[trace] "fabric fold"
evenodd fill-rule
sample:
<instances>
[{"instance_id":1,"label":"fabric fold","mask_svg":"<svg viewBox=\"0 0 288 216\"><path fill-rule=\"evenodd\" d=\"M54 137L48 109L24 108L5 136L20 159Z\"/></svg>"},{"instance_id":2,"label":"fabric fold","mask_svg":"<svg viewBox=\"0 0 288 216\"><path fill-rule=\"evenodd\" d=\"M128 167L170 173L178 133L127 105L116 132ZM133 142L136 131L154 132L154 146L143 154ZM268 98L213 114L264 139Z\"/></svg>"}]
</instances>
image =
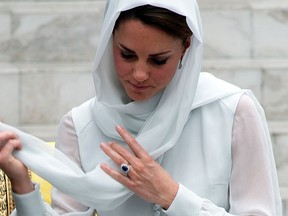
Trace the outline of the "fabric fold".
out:
<instances>
[{"instance_id":1,"label":"fabric fold","mask_svg":"<svg viewBox=\"0 0 288 216\"><path fill-rule=\"evenodd\" d=\"M207 73L200 74L202 61L203 45L203 39L202 24L199 10L196 0L184 0L175 2L175 0L111 0L107 5L102 29L95 58L93 73L96 97L87 103L89 105L88 109L76 108L74 113L79 112L72 116L80 149L84 146L98 150L94 144L109 140L115 140L125 145L120 137L114 129L115 125L120 124L129 130L136 139L150 155L160 163L163 155L177 144L184 148L191 144L191 140L185 140L178 144L178 142L193 110L224 98L244 91L239 88L218 79ZM193 34L190 39L190 45L183 58L183 67L177 70L171 82L160 92L154 97L142 102L132 101L125 92L117 77L113 57L112 46L114 25L120 13L135 7L147 4L165 8L186 17L187 24ZM99 163L106 163L114 168L119 169L111 160L99 154L99 158L95 159L96 163L92 167L90 159L84 158L81 162L90 169L86 172L83 171L58 150L50 147L43 141L8 125L0 123L0 131L8 130L18 134L24 148L20 151L15 151L14 155L33 171L64 193L76 199L86 205L101 210L111 210L125 202L133 193L128 189L102 171ZM275 177L273 183L277 191L277 175L274 166L273 153L270 141L268 141L268 150L271 161L271 168ZM254 100L262 116L263 124L266 125L265 117L258 102ZM200 139L210 136L210 131L202 130ZM186 172L176 174L178 179L188 179ZM267 140L270 140L269 132L266 127ZM275 190L275 196L280 193ZM84 109L86 113L81 113ZM277 201L282 202L276 197Z\"/></svg>"}]
</instances>

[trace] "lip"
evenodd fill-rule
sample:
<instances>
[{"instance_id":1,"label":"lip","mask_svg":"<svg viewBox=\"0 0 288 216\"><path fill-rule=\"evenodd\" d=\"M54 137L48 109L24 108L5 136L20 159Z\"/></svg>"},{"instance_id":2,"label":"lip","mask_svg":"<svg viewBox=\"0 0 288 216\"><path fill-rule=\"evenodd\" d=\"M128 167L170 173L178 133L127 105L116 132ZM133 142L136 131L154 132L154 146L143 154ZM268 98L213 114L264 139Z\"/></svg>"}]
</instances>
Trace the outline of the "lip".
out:
<instances>
[{"instance_id":1,"label":"lip","mask_svg":"<svg viewBox=\"0 0 288 216\"><path fill-rule=\"evenodd\" d=\"M130 82L127 83L134 89L137 90L145 90L151 87L152 86L144 85L140 85L134 84Z\"/></svg>"}]
</instances>

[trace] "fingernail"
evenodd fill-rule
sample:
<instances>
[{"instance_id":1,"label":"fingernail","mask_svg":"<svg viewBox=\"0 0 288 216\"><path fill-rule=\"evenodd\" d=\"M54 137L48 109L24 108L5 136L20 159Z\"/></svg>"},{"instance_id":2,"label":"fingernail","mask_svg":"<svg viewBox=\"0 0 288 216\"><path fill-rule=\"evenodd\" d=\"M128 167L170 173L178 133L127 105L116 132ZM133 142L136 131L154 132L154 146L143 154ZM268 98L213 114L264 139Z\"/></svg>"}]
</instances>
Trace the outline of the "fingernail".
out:
<instances>
[{"instance_id":1,"label":"fingernail","mask_svg":"<svg viewBox=\"0 0 288 216\"><path fill-rule=\"evenodd\" d=\"M123 128L119 125L117 125L116 128L117 130L121 130Z\"/></svg>"},{"instance_id":2,"label":"fingernail","mask_svg":"<svg viewBox=\"0 0 288 216\"><path fill-rule=\"evenodd\" d=\"M100 145L102 147L107 147L111 145L112 143L113 142L104 143L106 142L101 142Z\"/></svg>"}]
</instances>

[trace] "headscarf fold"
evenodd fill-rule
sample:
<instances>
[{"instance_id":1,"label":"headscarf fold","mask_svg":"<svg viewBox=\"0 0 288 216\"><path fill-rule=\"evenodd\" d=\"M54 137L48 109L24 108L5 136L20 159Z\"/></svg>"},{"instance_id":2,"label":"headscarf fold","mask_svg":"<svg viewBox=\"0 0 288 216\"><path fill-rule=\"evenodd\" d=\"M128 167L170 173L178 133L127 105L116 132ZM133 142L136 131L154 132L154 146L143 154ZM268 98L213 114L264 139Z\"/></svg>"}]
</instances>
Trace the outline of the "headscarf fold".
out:
<instances>
[{"instance_id":1,"label":"headscarf fold","mask_svg":"<svg viewBox=\"0 0 288 216\"><path fill-rule=\"evenodd\" d=\"M198 6L195 0L154 0L115 0L107 2L106 11L95 60L93 73L96 93L95 101L91 107L94 123L108 139L123 141L113 128L119 123L126 128L135 136L137 140L151 156L161 162L162 155L176 144L179 138L192 110L230 95L241 92L239 88L211 77L208 73L199 76L201 68L203 44L202 25ZM115 22L122 11L146 4L166 8L186 17L187 23L193 33L190 46L183 59L183 67L176 72L172 80L164 90L146 101L131 102L127 96L115 74L115 69L112 52L112 34ZM96 209L112 209L120 205L131 196L132 192L103 172L98 165L90 171L85 173L57 149L52 149L41 140L7 125L0 123L0 131L7 130L13 131L18 134L24 148L20 151L15 151L14 155L33 171L54 185L58 189L83 203ZM210 91L206 89L215 86L215 91ZM114 166L111 160L107 160L108 165ZM76 122L82 119L72 119Z\"/></svg>"},{"instance_id":2,"label":"headscarf fold","mask_svg":"<svg viewBox=\"0 0 288 216\"><path fill-rule=\"evenodd\" d=\"M176 144L179 137L187 121L193 103L198 81L202 60L202 26L198 6L196 1L181 1L176 4L174 0L160 1L145 0L129 1L120 0L108 3L103 26L102 34L96 56L94 68L94 80L97 98L93 110L95 123L107 137L110 137L122 142L121 138L114 129L116 124L120 124L131 132L151 156L156 159ZM165 8L186 17L187 23L193 33L191 40L191 46L187 51L184 57L182 69L177 71L169 84L164 91L145 101L137 101L129 102L129 99L116 75L112 53L112 34L115 23L121 11L128 10L132 8L147 4ZM157 138L157 143L151 142Z\"/></svg>"}]
</instances>

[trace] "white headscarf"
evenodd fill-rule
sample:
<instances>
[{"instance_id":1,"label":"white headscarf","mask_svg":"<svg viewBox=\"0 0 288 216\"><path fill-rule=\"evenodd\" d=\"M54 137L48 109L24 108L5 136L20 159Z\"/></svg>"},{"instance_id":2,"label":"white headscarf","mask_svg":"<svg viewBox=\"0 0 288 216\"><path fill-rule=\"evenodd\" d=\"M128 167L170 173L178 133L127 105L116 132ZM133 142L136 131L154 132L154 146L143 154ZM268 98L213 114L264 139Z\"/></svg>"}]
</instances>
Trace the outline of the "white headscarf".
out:
<instances>
[{"instance_id":1,"label":"white headscarf","mask_svg":"<svg viewBox=\"0 0 288 216\"><path fill-rule=\"evenodd\" d=\"M115 125L120 124L127 128L136 138L141 145L156 159L162 160L160 156L176 144L188 119L191 110L232 94L240 92L240 89L205 74L199 76L201 68L202 56L202 26L198 6L195 0L152 0L114 0L108 2L102 31L96 55L94 74L94 79L96 91L96 97L95 102L91 108L94 122L108 138L122 141L114 129ZM165 8L187 17L187 23L193 33L191 40L191 45L184 56L182 69L177 71L170 84L160 93L147 101L139 102L129 102L128 98L116 77L112 52L112 34L115 22L121 11L127 10L138 6L148 4ZM15 152L15 156L25 163L28 167L50 182L57 188L87 205L99 209L112 209L120 205L132 195L131 191L105 174L98 166L90 172L85 173L58 150L49 148L43 141L3 124L0 124L0 131L9 129L19 134L23 147L23 151ZM207 89L215 86L215 90Z\"/></svg>"},{"instance_id":2,"label":"white headscarf","mask_svg":"<svg viewBox=\"0 0 288 216\"><path fill-rule=\"evenodd\" d=\"M98 101L94 105L93 111L95 115L95 122L106 136L122 141L115 130L115 125L120 124L129 130L152 156L156 158L172 147L177 141L182 132L184 126L187 121L193 103L198 81L199 74L201 69L202 55L202 26L198 7L196 1L179 1L176 5L174 0L157 1L153 0L144 0L130 1L119 0L115 1L111 1L107 9L106 13L99 45L96 56L94 75L94 79L97 97ZM146 4L165 8L187 17L187 22L193 34L191 38L191 46L187 51L184 57L182 69L177 71L171 82L164 91L146 101L128 103L129 99L116 75L113 59L112 50L112 33L116 19L122 11ZM157 136L157 143L152 142Z\"/></svg>"}]
</instances>

